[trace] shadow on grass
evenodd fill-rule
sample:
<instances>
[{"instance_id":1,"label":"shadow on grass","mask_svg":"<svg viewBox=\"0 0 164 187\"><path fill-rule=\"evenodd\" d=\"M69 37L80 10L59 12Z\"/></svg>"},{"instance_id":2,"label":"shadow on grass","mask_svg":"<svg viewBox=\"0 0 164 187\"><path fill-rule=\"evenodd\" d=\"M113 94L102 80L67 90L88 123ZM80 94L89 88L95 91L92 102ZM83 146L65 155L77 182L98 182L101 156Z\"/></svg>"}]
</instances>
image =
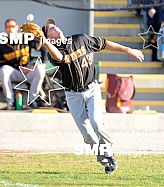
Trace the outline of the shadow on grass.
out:
<instances>
[{"instance_id":1,"label":"shadow on grass","mask_svg":"<svg viewBox=\"0 0 164 187\"><path fill-rule=\"evenodd\" d=\"M34 172L37 174L42 174L51 175L55 175L58 174L56 175L60 174L64 174L64 172L54 172L56 171L52 172L44 171L40 171L38 172Z\"/></svg>"}]
</instances>

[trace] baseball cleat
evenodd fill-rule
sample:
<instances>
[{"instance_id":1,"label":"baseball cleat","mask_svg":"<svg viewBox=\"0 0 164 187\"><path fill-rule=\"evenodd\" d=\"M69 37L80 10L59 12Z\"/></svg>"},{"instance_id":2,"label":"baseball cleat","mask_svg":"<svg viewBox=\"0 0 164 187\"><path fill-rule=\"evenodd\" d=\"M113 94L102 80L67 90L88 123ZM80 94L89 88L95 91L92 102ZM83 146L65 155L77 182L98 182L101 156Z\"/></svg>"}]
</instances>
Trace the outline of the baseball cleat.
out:
<instances>
[{"instance_id":1,"label":"baseball cleat","mask_svg":"<svg viewBox=\"0 0 164 187\"><path fill-rule=\"evenodd\" d=\"M115 170L117 169L118 165L114 157L113 156L111 157L106 158L108 159L109 166L105 167L105 172L106 174L110 174Z\"/></svg>"}]
</instances>

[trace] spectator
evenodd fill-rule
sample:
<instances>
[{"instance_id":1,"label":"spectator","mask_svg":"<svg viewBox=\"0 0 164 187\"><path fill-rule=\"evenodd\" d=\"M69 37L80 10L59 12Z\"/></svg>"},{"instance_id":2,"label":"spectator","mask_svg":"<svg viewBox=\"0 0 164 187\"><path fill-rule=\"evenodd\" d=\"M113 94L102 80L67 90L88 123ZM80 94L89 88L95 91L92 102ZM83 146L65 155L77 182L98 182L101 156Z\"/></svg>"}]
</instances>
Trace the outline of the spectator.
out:
<instances>
[{"instance_id":1,"label":"spectator","mask_svg":"<svg viewBox=\"0 0 164 187\"><path fill-rule=\"evenodd\" d=\"M147 9L147 13L148 21L147 23L149 28L150 25L152 25L155 32L159 32L159 31L162 25L163 27L164 23L164 7L162 6L158 6L160 7L152 7ZM151 5L155 4L153 5L160 3L164 3L164 0L148 0L148 4L153 4Z\"/></svg>"},{"instance_id":2,"label":"spectator","mask_svg":"<svg viewBox=\"0 0 164 187\"><path fill-rule=\"evenodd\" d=\"M163 6L155 7L151 6L153 7L147 8L147 19L148 17L147 24L148 28L151 24L155 32L161 32L161 30L160 30L164 24L164 8ZM157 57L157 48L153 47L152 48L152 61L159 61L159 59ZM160 3L164 3L164 0L148 0L148 4L150 4L154 5ZM154 46L156 41L155 35L152 34L149 39L150 39L150 44L151 42Z\"/></svg>"},{"instance_id":3,"label":"spectator","mask_svg":"<svg viewBox=\"0 0 164 187\"><path fill-rule=\"evenodd\" d=\"M11 110L15 109L14 102L15 100L12 82L18 82L18 83L24 80L24 78L22 74L19 69L19 66L29 67L30 53L30 49L33 48L37 49L38 45L38 44L35 40L31 42L28 44L20 44L18 43L10 44L10 33L14 34L15 37L19 36L18 35L18 31L19 27L17 24L16 20L12 19L9 19L5 21L5 28L6 32L8 35L8 43L0 45L0 79L2 83L3 92L5 96L7 104L6 110ZM29 97L29 103L31 103L29 106L32 108L38 108L38 105L36 101L32 102L38 94L41 89L45 74L45 62L47 57L46 53L46 49L42 44L40 49L42 53L42 60L43 64L41 64L37 65L34 71L30 71L25 69L21 69L25 75L27 79L27 82L32 83L30 84Z\"/></svg>"}]
</instances>

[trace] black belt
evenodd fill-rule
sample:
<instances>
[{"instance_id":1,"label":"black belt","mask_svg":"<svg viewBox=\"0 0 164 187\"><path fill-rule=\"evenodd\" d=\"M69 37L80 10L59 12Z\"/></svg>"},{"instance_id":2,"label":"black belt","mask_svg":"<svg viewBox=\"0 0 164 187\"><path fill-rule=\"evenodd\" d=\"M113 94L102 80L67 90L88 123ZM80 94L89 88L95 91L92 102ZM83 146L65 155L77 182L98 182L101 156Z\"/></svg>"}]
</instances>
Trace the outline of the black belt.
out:
<instances>
[{"instance_id":1,"label":"black belt","mask_svg":"<svg viewBox=\"0 0 164 187\"><path fill-rule=\"evenodd\" d=\"M83 88L79 88L75 90L73 90L69 88L65 88L65 91L74 92L84 92L88 90L94 86L97 82L96 80L94 81L87 86L86 86Z\"/></svg>"}]
</instances>

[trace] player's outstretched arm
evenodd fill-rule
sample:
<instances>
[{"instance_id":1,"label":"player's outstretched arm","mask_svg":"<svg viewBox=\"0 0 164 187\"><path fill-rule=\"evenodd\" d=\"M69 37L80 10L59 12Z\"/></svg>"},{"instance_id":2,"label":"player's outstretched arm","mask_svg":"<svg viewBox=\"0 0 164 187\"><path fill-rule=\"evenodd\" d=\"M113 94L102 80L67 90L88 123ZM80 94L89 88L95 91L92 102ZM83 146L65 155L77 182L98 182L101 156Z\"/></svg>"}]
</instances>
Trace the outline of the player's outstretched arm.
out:
<instances>
[{"instance_id":1,"label":"player's outstretched arm","mask_svg":"<svg viewBox=\"0 0 164 187\"><path fill-rule=\"evenodd\" d=\"M60 52L57 48L53 45L45 38L44 39L44 44L47 49L49 52L51 56L54 60L59 61L59 62L63 60L63 54L61 53Z\"/></svg>"},{"instance_id":2,"label":"player's outstretched arm","mask_svg":"<svg viewBox=\"0 0 164 187\"><path fill-rule=\"evenodd\" d=\"M42 30L37 24L31 23L24 23L24 24L20 26L20 28L23 34L24 33L33 33L35 39L39 39L43 41L43 43L49 52L52 58L57 61L62 61L63 57L63 54L61 53L60 52L55 46L50 43L48 39L46 39Z\"/></svg>"},{"instance_id":3,"label":"player's outstretched arm","mask_svg":"<svg viewBox=\"0 0 164 187\"><path fill-rule=\"evenodd\" d=\"M108 41L106 41L106 45L105 49L108 50L122 52L129 54L131 57L137 59L141 62L144 60L144 56L140 50L134 49L118 44L114 42Z\"/></svg>"}]
</instances>

